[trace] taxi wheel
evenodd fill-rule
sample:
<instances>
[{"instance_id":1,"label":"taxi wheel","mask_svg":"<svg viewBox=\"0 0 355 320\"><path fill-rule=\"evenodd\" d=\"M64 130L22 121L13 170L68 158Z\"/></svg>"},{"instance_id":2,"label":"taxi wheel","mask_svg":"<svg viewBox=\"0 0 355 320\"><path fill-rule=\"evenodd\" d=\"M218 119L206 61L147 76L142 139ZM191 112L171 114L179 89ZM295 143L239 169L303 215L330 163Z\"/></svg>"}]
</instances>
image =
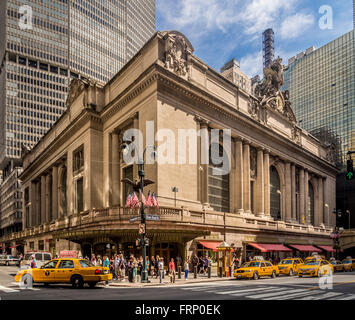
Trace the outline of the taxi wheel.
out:
<instances>
[{"instance_id":1,"label":"taxi wheel","mask_svg":"<svg viewBox=\"0 0 355 320\"><path fill-rule=\"evenodd\" d=\"M271 276L272 278L276 278L276 273L277 272L273 271Z\"/></svg>"},{"instance_id":2,"label":"taxi wheel","mask_svg":"<svg viewBox=\"0 0 355 320\"><path fill-rule=\"evenodd\" d=\"M79 275L73 275L71 279L71 281L73 288L83 288L84 284L83 278Z\"/></svg>"},{"instance_id":3,"label":"taxi wheel","mask_svg":"<svg viewBox=\"0 0 355 320\"><path fill-rule=\"evenodd\" d=\"M97 282L89 282L88 284L90 288L94 288L96 286Z\"/></svg>"},{"instance_id":4,"label":"taxi wheel","mask_svg":"<svg viewBox=\"0 0 355 320\"><path fill-rule=\"evenodd\" d=\"M253 277L254 281L255 280L259 279L259 276L258 272L254 272Z\"/></svg>"}]
</instances>

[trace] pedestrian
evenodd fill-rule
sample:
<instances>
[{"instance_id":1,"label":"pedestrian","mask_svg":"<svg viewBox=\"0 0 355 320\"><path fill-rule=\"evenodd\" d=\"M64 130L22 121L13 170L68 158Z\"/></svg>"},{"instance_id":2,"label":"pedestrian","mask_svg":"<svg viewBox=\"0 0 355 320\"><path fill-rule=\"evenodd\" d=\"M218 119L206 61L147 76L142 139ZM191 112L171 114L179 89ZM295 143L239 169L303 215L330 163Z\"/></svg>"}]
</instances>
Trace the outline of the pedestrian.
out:
<instances>
[{"instance_id":1,"label":"pedestrian","mask_svg":"<svg viewBox=\"0 0 355 320\"><path fill-rule=\"evenodd\" d=\"M159 261L158 264L158 269L160 281L161 284L162 282L162 281L164 270L164 260L165 259L161 258L157 261Z\"/></svg>"},{"instance_id":2,"label":"pedestrian","mask_svg":"<svg viewBox=\"0 0 355 320\"><path fill-rule=\"evenodd\" d=\"M32 269L37 268L37 263L34 255L31 256L31 261L30 266Z\"/></svg>"},{"instance_id":3,"label":"pedestrian","mask_svg":"<svg viewBox=\"0 0 355 320\"><path fill-rule=\"evenodd\" d=\"M98 256L97 262L97 266L102 266L102 263L101 256Z\"/></svg>"},{"instance_id":4,"label":"pedestrian","mask_svg":"<svg viewBox=\"0 0 355 320\"><path fill-rule=\"evenodd\" d=\"M207 255L206 255L203 260L204 275L208 272L209 260Z\"/></svg>"},{"instance_id":5,"label":"pedestrian","mask_svg":"<svg viewBox=\"0 0 355 320\"><path fill-rule=\"evenodd\" d=\"M174 260L172 257L171 260L169 263L169 274L171 283L175 283L175 276L176 272Z\"/></svg>"},{"instance_id":6,"label":"pedestrian","mask_svg":"<svg viewBox=\"0 0 355 320\"><path fill-rule=\"evenodd\" d=\"M146 263L145 268L146 274L147 279L148 277L148 276L150 268L150 264L149 257L147 256L145 257L146 261L145 263ZM142 274L141 276L143 276Z\"/></svg>"},{"instance_id":7,"label":"pedestrian","mask_svg":"<svg viewBox=\"0 0 355 320\"><path fill-rule=\"evenodd\" d=\"M20 252L19 259L19 264L18 265L20 269L21 269L23 258L22 252L21 254Z\"/></svg>"},{"instance_id":8,"label":"pedestrian","mask_svg":"<svg viewBox=\"0 0 355 320\"><path fill-rule=\"evenodd\" d=\"M143 268L143 258L141 255L138 261L137 268L137 282L140 282L141 276L142 278Z\"/></svg>"},{"instance_id":9,"label":"pedestrian","mask_svg":"<svg viewBox=\"0 0 355 320\"><path fill-rule=\"evenodd\" d=\"M155 260L154 256L151 257L150 268L150 274L153 278L154 275L155 267Z\"/></svg>"},{"instance_id":10,"label":"pedestrian","mask_svg":"<svg viewBox=\"0 0 355 320\"><path fill-rule=\"evenodd\" d=\"M110 262L108 258L108 256L104 256L103 259L103 264L102 264L104 268L109 268L110 264ZM105 286L108 286L108 280L105 281Z\"/></svg>"},{"instance_id":11,"label":"pedestrian","mask_svg":"<svg viewBox=\"0 0 355 320\"><path fill-rule=\"evenodd\" d=\"M133 262L133 282L137 282L137 277L138 261L133 257L132 256Z\"/></svg>"},{"instance_id":12,"label":"pedestrian","mask_svg":"<svg viewBox=\"0 0 355 320\"><path fill-rule=\"evenodd\" d=\"M187 260L189 259L185 260L184 267L185 276L185 280L189 279L188 278L189 268L189 260Z\"/></svg>"},{"instance_id":13,"label":"pedestrian","mask_svg":"<svg viewBox=\"0 0 355 320\"><path fill-rule=\"evenodd\" d=\"M120 277L120 281L124 281L125 279L126 262L123 256L123 254L120 254L120 263L119 267Z\"/></svg>"},{"instance_id":14,"label":"pedestrian","mask_svg":"<svg viewBox=\"0 0 355 320\"><path fill-rule=\"evenodd\" d=\"M119 279L120 277L120 261L119 256L120 255L116 254L113 261L114 276L115 280Z\"/></svg>"},{"instance_id":15,"label":"pedestrian","mask_svg":"<svg viewBox=\"0 0 355 320\"><path fill-rule=\"evenodd\" d=\"M155 274L155 278L158 278L160 276L159 269L159 265L160 259L159 255L157 255L155 261L154 270Z\"/></svg>"},{"instance_id":16,"label":"pedestrian","mask_svg":"<svg viewBox=\"0 0 355 320\"><path fill-rule=\"evenodd\" d=\"M95 267L97 265L97 261L94 253L93 255L92 253L91 262Z\"/></svg>"}]
</instances>

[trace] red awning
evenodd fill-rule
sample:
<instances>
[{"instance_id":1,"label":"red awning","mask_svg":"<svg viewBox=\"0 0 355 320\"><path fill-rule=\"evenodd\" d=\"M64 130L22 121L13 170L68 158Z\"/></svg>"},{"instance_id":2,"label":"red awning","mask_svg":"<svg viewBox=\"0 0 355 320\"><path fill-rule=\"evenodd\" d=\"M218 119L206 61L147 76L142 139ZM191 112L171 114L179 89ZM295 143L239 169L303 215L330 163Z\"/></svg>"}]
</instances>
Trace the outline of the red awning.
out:
<instances>
[{"instance_id":1,"label":"red awning","mask_svg":"<svg viewBox=\"0 0 355 320\"><path fill-rule=\"evenodd\" d=\"M328 252L336 252L336 250L332 248L334 247L330 246L325 246L317 245L318 247ZM339 250L342 252L343 252L343 250Z\"/></svg>"},{"instance_id":2,"label":"red awning","mask_svg":"<svg viewBox=\"0 0 355 320\"><path fill-rule=\"evenodd\" d=\"M218 247L221 243L221 241L216 242L210 241L212 242L203 241L199 241L200 244L204 247L208 249L210 249L216 252L217 252L217 245ZM233 248L232 250L231 248L231 252L234 252Z\"/></svg>"},{"instance_id":3,"label":"red awning","mask_svg":"<svg viewBox=\"0 0 355 320\"><path fill-rule=\"evenodd\" d=\"M291 245L290 243L290 246L297 250L301 252L319 252L317 253L321 252L321 250L311 245Z\"/></svg>"},{"instance_id":4,"label":"red awning","mask_svg":"<svg viewBox=\"0 0 355 320\"><path fill-rule=\"evenodd\" d=\"M291 252L292 250L286 247L281 244L269 244L251 243L247 243L262 252L271 252L276 251Z\"/></svg>"}]
</instances>

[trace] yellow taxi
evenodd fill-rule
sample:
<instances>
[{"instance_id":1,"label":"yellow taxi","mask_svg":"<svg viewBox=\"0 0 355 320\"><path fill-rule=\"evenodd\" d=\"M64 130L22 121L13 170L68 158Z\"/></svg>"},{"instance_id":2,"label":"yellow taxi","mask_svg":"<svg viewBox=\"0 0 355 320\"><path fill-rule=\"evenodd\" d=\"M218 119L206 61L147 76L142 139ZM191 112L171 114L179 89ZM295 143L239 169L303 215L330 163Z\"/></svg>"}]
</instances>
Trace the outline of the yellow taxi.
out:
<instances>
[{"instance_id":1,"label":"yellow taxi","mask_svg":"<svg viewBox=\"0 0 355 320\"><path fill-rule=\"evenodd\" d=\"M344 267L344 271L350 271L350 272L354 270L355 270L355 259L349 258L347 258L342 261Z\"/></svg>"},{"instance_id":2,"label":"yellow taxi","mask_svg":"<svg viewBox=\"0 0 355 320\"><path fill-rule=\"evenodd\" d=\"M298 258L286 258L282 260L281 260L277 267L278 267L278 269L280 274L284 274L292 276L296 274L297 274L299 266L302 265L303 265L303 263L302 259Z\"/></svg>"},{"instance_id":3,"label":"yellow taxi","mask_svg":"<svg viewBox=\"0 0 355 320\"><path fill-rule=\"evenodd\" d=\"M325 259L325 257L317 254L315 255L314 255L307 257L304 259L304 263L308 262L309 261L313 261L318 260Z\"/></svg>"},{"instance_id":4,"label":"yellow taxi","mask_svg":"<svg viewBox=\"0 0 355 320\"><path fill-rule=\"evenodd\" d=\"M330 275L334 273L334 268L332 264L330 264L327 260L323 259L319 259L315 260L310 260L306 262L298 268L298 276L301 277L305 275L313 276L317 276L320 277L326 274Z\"/></svg>"},{"instance_id":5,"label":"yellow taxi","mask_svg":"<svg viewBox=\"0 0 355 320\"><path fill-rule=\"evenodd\" d=\"M337 260L333 260L329 262L333 265L334 271L334 272L343 271L344 271L344 265L341 261Z\"/></svg>"},{"instance_id":6,"label":"yellow taxi","mask_svg":"<svg viewBox=\"0 0 355 320\"><path fill-rule=\"evenodd\" d=\"M234 271L234 276L238 279L247 278L251 279L252 278L256 280L260 278L258 277L265 276L270 276L274 278L279 274L278 269L278 268L268 261L259 261L255 260L255 261L246 262L239 268Z\"/></svg>"},{"instance_id":7,"label":"yellow taxi","mask_svg":"<svg viewBox=\"0 0 355 320\"><path fill-rule=\"evenodd\" d=\"M71 258L60 258L58 259L54 259L45 264L41 268L37 268L21 270L16 274L15 279L16 282L20 282L26 286L30 286L34 283L42 283L46 284L57 283L71 283L76 288L82 288L86 282L92 289L99 282L112 280L112 275L107 267L95 266L89 261L85 259Z\"/></svg>"}]
</instances>

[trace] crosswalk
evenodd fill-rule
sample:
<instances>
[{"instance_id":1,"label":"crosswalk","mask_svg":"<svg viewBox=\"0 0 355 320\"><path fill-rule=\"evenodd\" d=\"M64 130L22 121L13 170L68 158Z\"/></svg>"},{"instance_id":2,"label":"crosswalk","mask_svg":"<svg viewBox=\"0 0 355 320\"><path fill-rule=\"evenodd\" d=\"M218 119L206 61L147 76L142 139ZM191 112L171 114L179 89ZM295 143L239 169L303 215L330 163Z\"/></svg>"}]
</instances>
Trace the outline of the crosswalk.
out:
<instances>
[{"instance_id":1,"label":"crosswalk","mask_svg":"<svg viewBox=\"0 0 355 320\"><path fill-rule=\"evenodd\" d=\"M30 288L21 288L19 284L20 283L14 282L11 283L5 286L4 285L0 285L0 292L7 293L16 293L21 291L24 290L38 291L41 289L39 288L34 287Z\"/></svg>"},{"instance_id":2,"label":"crosswalk","mask_svg":"<svg viewBox=\"0 0 355 320\"><path fill-rule=\"evenodd\" d=\"M227 299L240 298L245 298L255 300L355 300L355 294L346 293L312 288L310 290L309 286L302 287L298 286L245 286L235 285L237 286L229 285L205 285L203 286L190 286L182 287L181 289L193 292L210 293L223 296Z\"/></svg>"}]
</instances>

